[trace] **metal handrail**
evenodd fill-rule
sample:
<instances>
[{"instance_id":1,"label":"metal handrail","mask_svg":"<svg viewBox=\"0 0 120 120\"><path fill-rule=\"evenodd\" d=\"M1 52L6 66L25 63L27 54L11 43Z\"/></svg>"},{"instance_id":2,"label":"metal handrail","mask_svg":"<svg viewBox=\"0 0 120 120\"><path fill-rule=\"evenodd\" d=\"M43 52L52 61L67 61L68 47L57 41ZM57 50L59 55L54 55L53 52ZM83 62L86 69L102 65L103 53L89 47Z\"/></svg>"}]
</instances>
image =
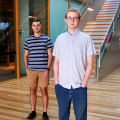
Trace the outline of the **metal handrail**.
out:
<instances>
[{"instance_id":1,"label":"metal handrail","mask_svg":"<svg viewBox=\"0 0 120 120\"><path fill-rule=\"evenodd\" d=\"M114 34L114 26L116 22L116 20L120 12L120 2L116 12L111 22L109 28L105 36L103 41L102 44L100 45L100 50L99 50L99 67L101 67L101 65L100 65L100 60L102 58L102 55L103 55L106 46L107 44L113 29L113 34ZM104 44L105 39L107 39L104 45ZM110 35L107 37L108 34L109 34L110 31ZM101 51L102 51L102 54L101 54ZM104 49L102 50L102 48ZM103 47L104 47L104 48Z\"/></svg>"},{"instance_id":2,"label":"metal handrail","mask_svg":"<svg viewBox=\"0 0 120 120\"><path fill-rule=\"evenodd\" d=\"M82 2L90 4L91 5L93 5L96 0L85 0Z\"/></svg>"}]
</instances>

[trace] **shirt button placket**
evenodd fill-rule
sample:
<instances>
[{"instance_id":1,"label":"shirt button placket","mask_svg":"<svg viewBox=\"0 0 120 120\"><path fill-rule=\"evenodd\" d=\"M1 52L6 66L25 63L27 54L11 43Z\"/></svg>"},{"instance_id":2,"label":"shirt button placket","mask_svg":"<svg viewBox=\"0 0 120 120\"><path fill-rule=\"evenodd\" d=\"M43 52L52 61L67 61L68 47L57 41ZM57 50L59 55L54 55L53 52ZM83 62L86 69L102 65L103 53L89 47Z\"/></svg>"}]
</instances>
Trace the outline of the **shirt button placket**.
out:
<instances>
[{"instance_id":1,"label":"shirt button placket","mask_svg":"<svg viewBox=\"0 0 120 120\"><path fill-rule=\"evenodd\" d=\"M70 83L72 83L72 55L73 57L72 53L73 55L72 50L73 52L72 40L70 42L70 80L71 82ZM71 84L71 85L72 85L73 84Z\"/></svg>"}]
</instances>

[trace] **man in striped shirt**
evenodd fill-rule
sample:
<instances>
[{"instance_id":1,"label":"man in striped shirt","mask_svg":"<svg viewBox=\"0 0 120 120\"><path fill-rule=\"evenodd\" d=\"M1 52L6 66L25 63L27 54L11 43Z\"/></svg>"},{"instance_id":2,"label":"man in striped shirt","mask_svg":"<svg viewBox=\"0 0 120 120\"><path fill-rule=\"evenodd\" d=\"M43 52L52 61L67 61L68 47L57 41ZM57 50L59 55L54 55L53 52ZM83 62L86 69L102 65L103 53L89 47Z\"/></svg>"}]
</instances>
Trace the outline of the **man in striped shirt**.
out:
<instances>
[{"instance_id":1,"label":"man in striped shirt","mask_svg":"<svg viewBox=\"0 0 120 120\"><path fill-rule=\"evenodd\" d=\"M27 75L27 83L30 88L30 95L31 107L32 111L28 116L26 119L34 119L32 118L36 117L36 100L37 96L36 94L37 90L37 86L40 86L41 94L42 94L43 110L43 119L45 120L49 120L47 113L48 100L48 96L47 87L49 84L49 73L52 61L52 51L53 45L50 38L48 36L41 33L41 27L42 29L41 21L38 19L34 19L31 26L34 32L34 34L28 37L25 42L24 45L23 50L24 48L24 62Z\"/></svg>"}]
</instances>

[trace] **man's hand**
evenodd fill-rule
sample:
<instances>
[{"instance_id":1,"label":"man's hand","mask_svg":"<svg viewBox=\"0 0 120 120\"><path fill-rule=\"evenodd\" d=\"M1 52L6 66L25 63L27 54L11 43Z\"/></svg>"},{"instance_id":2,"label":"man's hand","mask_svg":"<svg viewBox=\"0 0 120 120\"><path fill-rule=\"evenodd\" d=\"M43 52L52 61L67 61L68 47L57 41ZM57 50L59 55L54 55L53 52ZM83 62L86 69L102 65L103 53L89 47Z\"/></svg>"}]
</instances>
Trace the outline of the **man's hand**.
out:
<instances>
[{"instance_id":1,"label":"man's hand","mask_svg":"<svg viewBox=\"0 0 120 120\"><path fill-rule=\"evenodd\" d=\"M58 83L58 80L56 80L57 82L55 82L55 85L59 84Z\"/></svg>"},{"instance_id":2,"label":"man's hand","mask_svg":"<svg viewBox=\"0 0 120 120\"><path fill-rule=\"evenodd\" d=\"M25 68L26 72L27 74L27 68Z\"/></svg>"},{"instance_id":3,"label":"man's hand","mask_svg":"<svg viewBox=\"0 0 120 120\"><path fill-rule=\"evenodd\" d=\"M54 79L55 85L58 84L58 80L59 68L59 58L55 57L53 68L54 72Z\"/></svg>"},{"instance_id":4,"label":"man's hand","mask_svg":"<svg viewBox=\"0 0 120 120\"><path fill-rule=\"evenodd\" d=\"M45 79L49 77L49 70L46 70L43 75L43 76Z\"/></svg>"},{"instance_id":5,"label":"man's hand","mask_svg":"<svg viewBox=\"0 0 120 120\"><path fill-rule=\"evenodd\" d=\"M83 87L87 87L87 83L82 83L81 87L82 86Z\"/></svg>"},{"instance_id":6,"label":"man's hand","mask_svg":"<svg viewBox=\"0 0 120 120\"><path fill-rule=\"evenodd\" d=\"M92 72L93 66L93 55L89 56L87 58L87 66L84 79L82 85L80 86L85 87L86 87L88 83L90 76Z\"/></svg>"},{"instance_id":7,"label":"man's hand","mask_svg":"<svg viewBox=\"0 0 120 120\"><path fill-rule=\"evenodd\" d=\"M27 72L28 60L29 51L25 50L24 53L24 59L25 69Z\"/></svg>"}]
</instances>

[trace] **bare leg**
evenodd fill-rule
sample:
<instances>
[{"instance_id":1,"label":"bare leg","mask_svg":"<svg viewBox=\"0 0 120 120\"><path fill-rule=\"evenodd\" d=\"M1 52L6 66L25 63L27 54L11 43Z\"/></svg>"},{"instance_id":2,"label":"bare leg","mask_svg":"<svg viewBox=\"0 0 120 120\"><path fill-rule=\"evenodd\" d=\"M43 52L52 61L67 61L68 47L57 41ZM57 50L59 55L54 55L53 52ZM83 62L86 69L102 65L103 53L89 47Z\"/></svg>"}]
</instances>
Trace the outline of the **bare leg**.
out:
<instances>
[{"instance_id":1,"label":"bare leg","mask_svg":"<svg viewBox=\"0 0 120 120\"><path fill-rule=\"evenodd\" d=\"M30 87L30 97L31 107L32 111L36 111L36 102L37 98L36 94L37 90L37 87Z\"/></svg>"},{"instance_id":2,"label":"bare leg","mask_svg":"<svg viewBox=\"0 0 120 120\"><path fill-rule=\"evenodd\" d=\"M42 96L43 108L43 112L47 112L48 102L48 96L47 87L40 87L41 92Z\"/></svg>"}]
</instances>

